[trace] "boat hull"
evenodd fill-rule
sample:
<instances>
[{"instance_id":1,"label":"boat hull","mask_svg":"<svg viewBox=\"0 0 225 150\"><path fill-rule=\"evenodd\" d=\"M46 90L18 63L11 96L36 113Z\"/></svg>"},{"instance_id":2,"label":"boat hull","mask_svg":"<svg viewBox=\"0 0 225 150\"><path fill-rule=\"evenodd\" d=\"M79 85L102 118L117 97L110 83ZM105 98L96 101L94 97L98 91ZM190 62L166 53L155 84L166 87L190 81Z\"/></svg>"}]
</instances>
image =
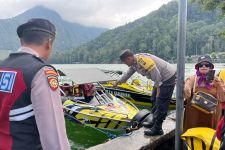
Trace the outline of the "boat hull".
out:
<instances>
[{"instance_id":1,"label":"boat hull","mask_svg":"<svg viewBox=\"0 0 225 150\"><path fill-rule=\"evenodd\" d=\"M150 93L149 95L147 94L135 92L128 90L127 90L120 88L106 87L105 85L105 90L110 93L111 93L116 96L121 96L129 100L136 105L141 106L152 106L151 97ZM170 105L170 109L175 108L176 103L175 100L171 100Z\"/></svg>"},{"instance_id":2,"label":"boat hull","mask_svg":"<svg viewBox=\"0 0 225 150\"><path fill-rule=\"evenodd\" d=\"M84 125L98 128L102 129L113 130L119 130L126 129L129 125L129 124L132 119L138 112L139 111L130 106L128 114L116 112L117 111L112 111L110 110L112 106L93 106L85 104L78 104L69 100L68 100L64 102L64 111L67 117L68 115L70 119L76 120L76 122ZM124 104L127 105L129 104Z\"/></svg>"},{"instance_id":3,"label":"boat hull","mask_svg":"<svg viewBox=\"0 0 225 150\"><path fill-rule=\"evenodd\" d=\"M137 105L149 106L151 102L151 95L147 95L142 93L133 92L128 90L120 89L122 88L117 88L105 87L105 90L110 93L111 93L116 96L119 96L117 95L124 97L129 100L133 103Z\"/></svg>"},{"instance_id":4,"label":"boat hull","mask_svg":"<svg viewBox=\"0 0 225 150\"><path fill-rule=\"evenodd\" d=\"M73 112L70 116L77 120L79 120L81 123L86 125L87 126L95 127L97 128L111 130L121 130L126 128L127 126L128 128L129 123L128 121L114 120L112 115L112 118L104 118L104 115L100 117L87 115L88 114L83 114L75 112ZM67 114L69 113L67 112L66 112Z\"/></svg>"}]
</instances>

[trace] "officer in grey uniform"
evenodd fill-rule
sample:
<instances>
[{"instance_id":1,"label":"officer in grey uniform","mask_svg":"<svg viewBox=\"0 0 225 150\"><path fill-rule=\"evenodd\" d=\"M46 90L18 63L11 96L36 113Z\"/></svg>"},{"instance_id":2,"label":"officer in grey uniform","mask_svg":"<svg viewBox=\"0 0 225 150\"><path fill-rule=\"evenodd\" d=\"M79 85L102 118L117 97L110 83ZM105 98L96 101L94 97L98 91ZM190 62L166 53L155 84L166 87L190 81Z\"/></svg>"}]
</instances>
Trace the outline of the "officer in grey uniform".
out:
<instances>
[{"instance_id":1,"label":"officer in grey uniform","mask_svg":"<svg viewBox=\"0 0 225 150\"><path fill-rule=\"evenodd\" d=\"M128 65L129 69L114 85L115 86L119 85L118 84L126 82L135 72L137 72L149 79L150 79L155 82L154 87L152 94L151 100L154 105L152 109L153 117L152 121L150 122L144 122L143 125L144 126L151 129L145 131L145 135L150 136L161 135L163 134L162 125L162 124L166 117L169 105L173 92L175 86L176 74L176 68L167 62L153 55L146 53L133 54L128 48L121 53L120 57L121 61L127 65Z\"/></svg>"},{"instance_id":2,"label":"officer in grey uniform","mask_svg":"<svg viewBox=\"0 0 225 150\"><path fill-rule=\"evenodd\" d=\"M35 18L21 25L17 29L17 33L21 43L21 46L17 52L9 55L0 65L0 95L1 99L0 108L2 108L0 112L0 128L5 130L0 130L0 149L11 150L9 149L18 150L69 150L70 146L68 140L65 127L65 123L61 100L57 72L54 67L47 63L47 61L51 55L56 32L55 26L49 21L45 19Z\"/></svg>"}]
</instances>

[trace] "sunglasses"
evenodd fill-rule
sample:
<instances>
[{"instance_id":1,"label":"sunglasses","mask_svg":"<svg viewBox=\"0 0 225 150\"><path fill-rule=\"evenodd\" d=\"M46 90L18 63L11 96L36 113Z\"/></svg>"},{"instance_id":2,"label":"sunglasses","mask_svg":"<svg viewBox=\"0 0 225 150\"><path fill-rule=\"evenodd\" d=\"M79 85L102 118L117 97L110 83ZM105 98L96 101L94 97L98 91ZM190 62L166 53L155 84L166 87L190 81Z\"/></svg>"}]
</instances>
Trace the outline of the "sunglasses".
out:
<instances>
[{"instance_id":1,"label":"sunglasses","mask_svg":"<svg viewBox=\"0 0 225 150\"><path fill-rule=\"evenodd\" d=\"M212 66L208 63L201 63L197 66L201 67L206 66L204 67L209 67Z\"/></svg>"}]
</instances>

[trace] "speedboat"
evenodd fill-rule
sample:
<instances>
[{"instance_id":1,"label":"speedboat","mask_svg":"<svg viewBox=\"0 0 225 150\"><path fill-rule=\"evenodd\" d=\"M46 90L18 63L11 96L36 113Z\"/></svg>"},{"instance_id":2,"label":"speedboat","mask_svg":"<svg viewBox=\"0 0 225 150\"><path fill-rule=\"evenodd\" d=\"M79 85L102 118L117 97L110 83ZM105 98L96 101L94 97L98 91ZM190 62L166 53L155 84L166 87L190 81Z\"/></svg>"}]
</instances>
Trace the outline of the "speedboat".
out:
<instances>
[{"instance_id":1,"label":"speedboat","mask_svg":"<svg viewBox=\"0 0 225 150\"><path fill-rule=\"evenodd\" d=\"M130 100L133 103L137 105L146 106L152 105L151 104L151 96L152 90L153 88L149 82L144 82L143 80L133 77L130 79L125 83L120 84L116 87L113 87L113 83L112 81L104 82L101 83L105 88L107 91L113 94L118 97L125 97L125 98ZM112 78L117 79L124 73L120 71L104 70L103 71L108 74L109 74Z\"/></svg>"},{"instance_id":2,"label":"speedboat","mask_svg":"<svg viewBox=\"0 0 225 150\"><path fill-rule=\"evenodd\" d=\"M131 126L132 120L138 114L139 110L135 105L125 98L119 98L108 92L104 88L99 82L104 82L114 80L109 76L108 76L100 70L93 68L88 69L61 69L58 71L60 75L59 81L60 85L63 104L63 108L65 113L65 116L80 124L97 128L111 130L117 130L129 128ZM89 90L92 90L93 92L91 96L89 95L87 100L85 94L86 91L82 88L87 84L91 85ZM146 113L140 116L140 113L138 116L142 118L146 117Z\"/></svg>"},{"instance_id":3,"label":"speedboat","mask_svg":"<svg viewBox=\"0 0 225 150\"><path fill-rule=\"evenodd\" d=\"M133 76L125 83L120 84L116 87L113 87L113 81L101 82L101 83L108 92L113 94L117 97L123 97L129 100L134 104L140 106L152 106L151 99L152 92L153 88L152 84L154 84L150 81L145 81L137 77ZM104 72L109 75L116 80L118 80L121 76L124 73L121 71L105 70L101 70ZM174 108L176 104L175 100L172 99L170 103L170 108Z\"/></svg>"}]
</instances>

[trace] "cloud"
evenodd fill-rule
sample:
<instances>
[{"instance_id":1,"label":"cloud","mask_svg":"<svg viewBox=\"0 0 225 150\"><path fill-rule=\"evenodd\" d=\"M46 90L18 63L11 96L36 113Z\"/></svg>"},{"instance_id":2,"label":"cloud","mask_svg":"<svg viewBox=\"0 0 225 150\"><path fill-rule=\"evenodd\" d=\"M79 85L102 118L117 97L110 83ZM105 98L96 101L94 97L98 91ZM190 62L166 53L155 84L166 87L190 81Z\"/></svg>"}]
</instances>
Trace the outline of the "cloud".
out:
<instances>
[{"instance_id":1,"label":"cloud","mask_svg":"<svg viewBox=\"0 0 225 150\"><path fill-rule=\"evenodd\" d=\"M17 15L37 5L42 5L48 8L52 9L56 11L66 20L73 22L79 23L87 26L91 26L113 28L125 24L146 15L152 11L157 9L163 4L165 4L172 0L6 0L0 0L0 18L9 18Z\"/></svg>"}]
</instances>

